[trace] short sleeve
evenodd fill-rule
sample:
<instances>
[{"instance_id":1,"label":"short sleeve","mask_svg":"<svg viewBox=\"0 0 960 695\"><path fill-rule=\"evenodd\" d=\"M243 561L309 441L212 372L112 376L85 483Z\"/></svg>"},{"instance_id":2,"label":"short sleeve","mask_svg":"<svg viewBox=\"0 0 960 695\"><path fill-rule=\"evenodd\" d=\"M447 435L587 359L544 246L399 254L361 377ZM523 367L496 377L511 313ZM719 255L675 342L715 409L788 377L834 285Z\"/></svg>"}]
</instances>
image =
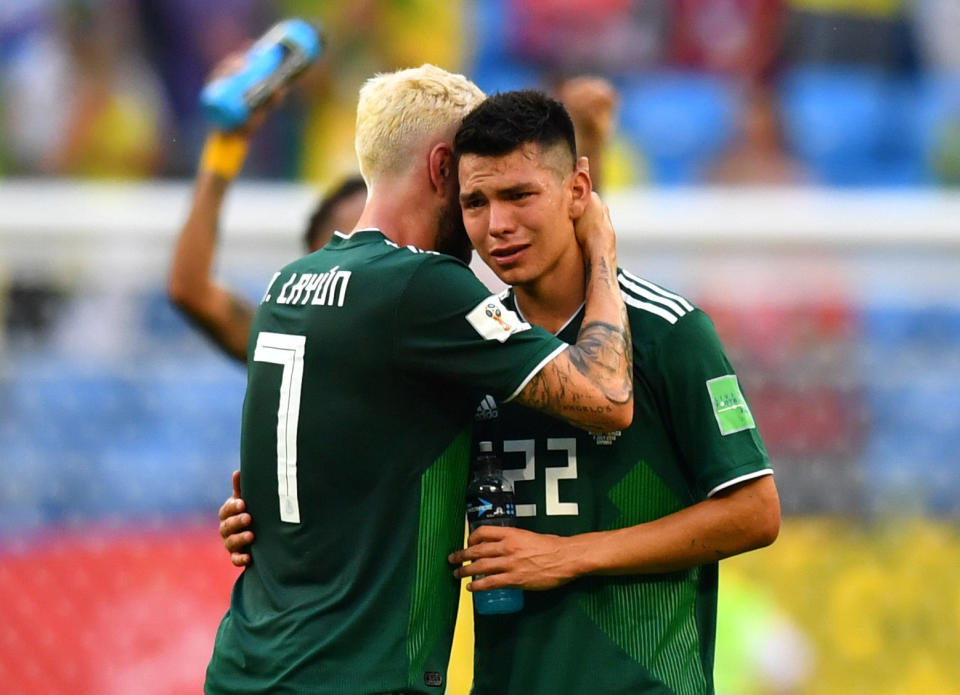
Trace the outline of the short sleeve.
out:
<instances>
[{"instance_id":1,"label":"short sleeve","mask_svg":"<svg viewBox=\"0 0 960 695\"><path fill-rule=\"evenodd\" d=\"M769 458L759 435L754 418L735 373L725 354L712 322L704 312L697 310L684 316L664 338L657 352L657 368L652 372L662 380L659 386L682 458L689 467L698 493L705 498L733 484L771 473Z\"/></svg>"},{"instance_id":2,"label":"short sleeve","mask_svg":"<svg viewBox=\"0 0 960 695\"><path fill-rule=\"evenodd\" d=\"M412 276L397 306L394 353L397 364L401 369L436 375L492 395L499 400L508 400L516 395L538 371L568 345L543 329L526 323L510 310L475 277L468 267L451 258L439 255L427 256Z\"/></svg>"}]
</instances>

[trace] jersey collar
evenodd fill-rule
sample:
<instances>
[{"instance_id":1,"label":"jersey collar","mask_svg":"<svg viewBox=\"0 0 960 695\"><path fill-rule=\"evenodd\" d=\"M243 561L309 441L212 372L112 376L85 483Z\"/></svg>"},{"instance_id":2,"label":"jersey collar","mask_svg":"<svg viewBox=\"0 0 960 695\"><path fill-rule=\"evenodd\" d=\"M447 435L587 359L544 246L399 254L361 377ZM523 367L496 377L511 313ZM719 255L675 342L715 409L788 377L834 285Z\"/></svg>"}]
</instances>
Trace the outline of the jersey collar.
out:
<instances>
[{"instance_id":1,"label":"jersey collar","mask_svg":"<svg viewBox=\"0 0 960 695\"><path fill-rule=\"evenodd\" d=\"M362 243L370 241L376 241L386 238L378 228L371 227L356 230L350 233L344 233L338 230L334 232L330 243L340 246L350 243Z\"/></svg>"},{"instance_id":2,"label":"jersey collar","mask_svg":"<svg viewBox=\"0 0 960 695\"><path fill-rule=\"evenodd\" d=\"M579 317L584 310L585 304L585 300L581 304L556 332L553 334L557 336L561 335L569 326L573 322ZM511 286L507 291L514 309L520 318L526 323L530 323L525 317L517 301L513 288Z\"/></svg>"}]
</instances>

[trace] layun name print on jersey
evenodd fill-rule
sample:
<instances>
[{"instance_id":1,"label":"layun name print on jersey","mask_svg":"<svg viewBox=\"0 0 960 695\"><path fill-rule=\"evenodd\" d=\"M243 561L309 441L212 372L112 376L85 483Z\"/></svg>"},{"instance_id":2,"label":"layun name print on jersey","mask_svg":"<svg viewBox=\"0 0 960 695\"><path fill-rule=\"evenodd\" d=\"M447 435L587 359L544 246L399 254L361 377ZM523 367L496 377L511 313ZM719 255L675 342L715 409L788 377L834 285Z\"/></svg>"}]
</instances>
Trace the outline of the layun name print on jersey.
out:
<instances>
[{"instance_id":1,"label":"layun name print on jersey","mask_svg":"<svg viewBox=\"0 0 960 695\"><path fill-rule=\"evenodd\" d=\"M340 270L338 265L328 271L323 273L304 273L299 275L295 272L284 282L276 299L276 304L283 305L315 305L343 307L349 282L352 272ZM272 301L271 290L281 273L275 273L261 302L262 303Z\"/></svg>"}]
</instances>

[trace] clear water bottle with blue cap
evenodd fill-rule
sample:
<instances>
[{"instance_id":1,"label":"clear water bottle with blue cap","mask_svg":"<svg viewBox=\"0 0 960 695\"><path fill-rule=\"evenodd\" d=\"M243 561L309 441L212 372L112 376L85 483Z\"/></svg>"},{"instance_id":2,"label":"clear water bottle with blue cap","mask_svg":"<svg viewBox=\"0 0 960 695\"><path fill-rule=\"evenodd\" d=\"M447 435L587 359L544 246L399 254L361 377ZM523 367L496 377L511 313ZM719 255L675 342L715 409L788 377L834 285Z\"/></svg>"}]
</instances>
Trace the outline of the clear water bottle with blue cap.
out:
<instances>
[{"instance_id":1,"label":"clear water bottle with blue cap","mask_svg":"<svg viewBox=\"0 0 960 695\"><path fill-rule=\"evenodd\" d=\"M322 45L319 32L312 24L300 19L287 19L276 24L253 45L244 55L244 65L238 72L211 81L201 90L200 101L203 112L208 121L222 130L232 130L245 124L254 110L263 104L280 88L305 69L320 56Z\"/></svg>"},{"instance_id":2,"label":"clear water bottle with blue cap","mask_svg":"<svg viewBox=\"0 0 960 695\"><path fill-rule=\"evenodd\" d=\"M479 453L473 467L467 490L467 516L471 532L481 525L516 526L516 510L513 485L511 481L504 477L499 459L492 453L492 442L484 441L478 444ZM523 591L515 588L484 590L473 594L475 608L479 615L503 614L517 612L523 608Z\"/></svg>"}]
</instances>

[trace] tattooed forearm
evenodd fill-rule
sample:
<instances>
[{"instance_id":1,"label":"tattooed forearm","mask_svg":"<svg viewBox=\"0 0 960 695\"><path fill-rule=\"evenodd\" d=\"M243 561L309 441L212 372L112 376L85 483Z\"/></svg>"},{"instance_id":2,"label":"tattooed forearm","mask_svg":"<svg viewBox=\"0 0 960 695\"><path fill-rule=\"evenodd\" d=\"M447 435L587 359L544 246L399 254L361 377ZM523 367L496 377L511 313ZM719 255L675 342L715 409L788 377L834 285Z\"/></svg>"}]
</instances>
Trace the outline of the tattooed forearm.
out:
<instances>
[{"instance_id":1,"label":"tattooed forearm","mask_svg":"<svg viewBox=\"0 0 960 695\"><path fill-rule=\"evenodd\" d=\"M594 384L601 388L604 395L611 403L620 404L628 402L632 396L632 344L629 329L598 321L593 321L582 326L576 344L568 350L571 364Z\"/></svg>"},{"instance_id":2,"label":"tattooed forearm","mask_svg":"<svg viewBox=\"0 0 960 695\"><path fill-rule=\"evenodd\" d=\"M632 349L629 332L603 322L592 322L582 327L576 344L567 349L562 355L545 366L528 384L519 397L521 403L548 412L584 429L595 429L615 407L629 403L632 397Z\"/></svg>"},{"instance_id":3,"label":"tattooed forearm","mask_svg":"<svg viewBox=\"0 0 960 695\"><path fill-rule=\"evenodd\" d=\"M602 283L616 290L617 284L614 278L614 274L610 272L610 267L605 258L601 258L595 263L598 267L597 281ZM592 273L588 273L588 278L592 276ZM593 264L591 264L586 267L591 268Z\"/></svg>"}]
</instances>

